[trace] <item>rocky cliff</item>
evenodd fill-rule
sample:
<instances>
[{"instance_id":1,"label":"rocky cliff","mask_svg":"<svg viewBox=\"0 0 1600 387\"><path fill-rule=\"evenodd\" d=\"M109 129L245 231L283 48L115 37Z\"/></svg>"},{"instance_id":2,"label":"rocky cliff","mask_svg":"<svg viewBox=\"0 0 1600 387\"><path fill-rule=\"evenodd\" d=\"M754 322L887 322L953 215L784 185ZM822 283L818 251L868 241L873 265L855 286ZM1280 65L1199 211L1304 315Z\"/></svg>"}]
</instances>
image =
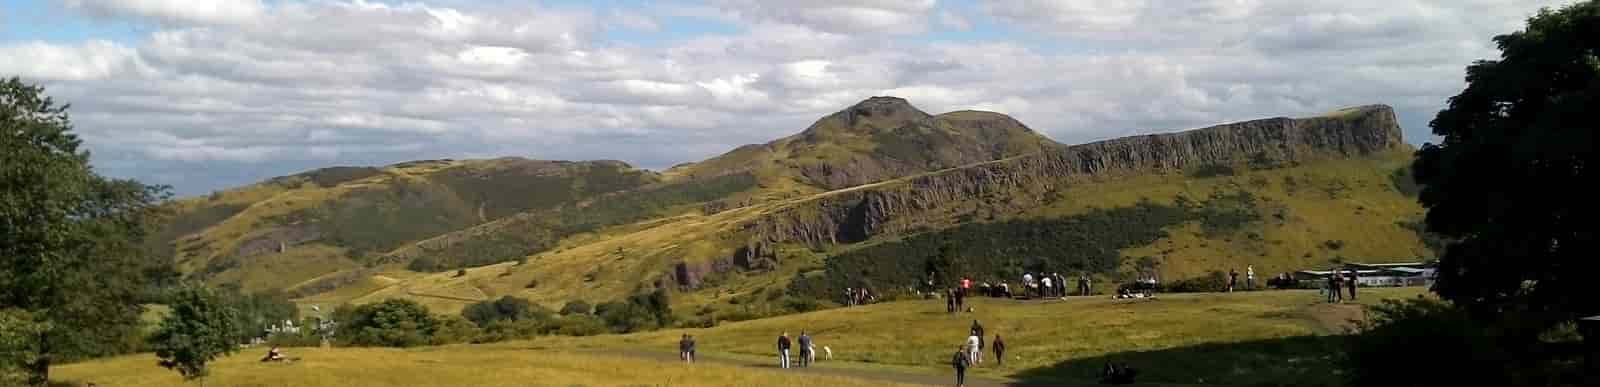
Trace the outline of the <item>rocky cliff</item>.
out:
<instances>
[{"instance_id":1,"label":"rocky cliff","mask_svg":"<svg viewBox=\"0 0 1600 387\"><path fill-rule=\"evenodd\" d=\"M770 211L742 228L752 232L751 242L735 256L747 262L752 258L743 256L772 250L763 246L773 243L799 243L817 245L860 242L876 235L906 232L916 226L971 213L981 206L1029 207L1037 205L1046 193L1081 179L1106 177L1120 174L1178 170L1205 165L1253 162L1294 163L1321 158L1355 157L1404 148L1401 132L1391 107L1378 105L1346 109L1315 118L1274 118L1234 123L1175 133L1128 137L1068 147L824 194Z\"/></svg>"}]
</instances>

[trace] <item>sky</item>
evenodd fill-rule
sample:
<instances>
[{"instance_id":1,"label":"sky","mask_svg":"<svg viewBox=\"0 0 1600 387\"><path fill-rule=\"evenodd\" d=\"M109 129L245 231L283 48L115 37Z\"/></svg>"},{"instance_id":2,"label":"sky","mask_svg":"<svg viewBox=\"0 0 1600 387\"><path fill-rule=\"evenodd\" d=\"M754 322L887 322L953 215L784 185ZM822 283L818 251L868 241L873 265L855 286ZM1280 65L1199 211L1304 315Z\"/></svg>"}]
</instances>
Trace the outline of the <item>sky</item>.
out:
<instances>
[{"instance_id":1,"label":"sky","mask_svg":"<svg viewBox=\"0 0 1600 387\"><path fill-rule=\"evenodd\" d=\"M1464 66L1499 56L1491 37L1516 30L1541 7L1558 7L1571 1L1509 0L1369 0L1317 1L1259 0L1010 0L673 1L79 0L0 0L0 77L19 76L71 106L72 119L101 174L170 186L184 197L321 167L340 165L382 165L415 159L517 157L569 160L611 159L658 170L799 132L819 118L874 95L899 96L931 114L971 108L1006 113L1058 141L1071 144L1137 134L1167 132L1255 118L1309 116L1354 105L1385 104L1395 107L1408 143L1436 141L1425 124L1464 86Z\"/></svg>"}]
</instances>

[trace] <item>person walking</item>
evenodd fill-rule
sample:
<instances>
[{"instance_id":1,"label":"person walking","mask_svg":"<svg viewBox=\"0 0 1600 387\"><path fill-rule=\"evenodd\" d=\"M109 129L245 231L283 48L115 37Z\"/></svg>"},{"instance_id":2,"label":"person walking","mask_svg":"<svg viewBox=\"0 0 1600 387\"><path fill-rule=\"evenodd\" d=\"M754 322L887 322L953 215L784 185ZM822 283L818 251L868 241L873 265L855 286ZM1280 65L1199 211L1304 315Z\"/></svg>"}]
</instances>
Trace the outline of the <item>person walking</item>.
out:
<instances>
[{"instance_id":1,"label":"person walking","mask_svg":"<svg viewBox=\"0 0 1600 387\"><path fill-rule=\"evenodd\" d=\"M1327 303L1336 303L1342 301L1341 292L1341 288L1340 275L1336 270L1328 275L1325 287L1327 290Z\"/></svg>"},{"instance_id":2,"label":"person walking","mask_svg":"<svg viewBox=\"0 0 1600 387\"><path fill-rule=\"evenodd\" d=\"M1238 280L1239 273L1234 269L1230 269L1229 274L1229 281L1226 287L1226 292L1230 293L1233 292L1236 287Z\"/></svg>"},{"instance_id":3,"label":"person walking","mask_svg":"<svg viewBox=\"0 0 1600 387\"><path fill-rule=\"evenodd\" d=\"M790 360L789 356L791 345L790 339L787 335L786 331L778 338L777 347L779 355L781 368L786 369L790 368Z\"/></svg>"},{"instance_id":4,"label":"person walking","mask_svg":"<svg viewBox=\"0 0 1600 387\"><path fill-rule=\"evenodd\" d=\"M951 359L951 364L956 373L956 387L964 387L965 374L966 370L971 363L967 353L967 348L964 346L960 346Z\"/></svg>"},{"instance_id":5,"label":"person walking","mask_svg":"<svg viewBox=\"0 0 1600 387\"><path fill-rule=\"evenodd\" d=\"M1252 265L1247 265L1246 280L1246 291L1254 291L1255 276L1255 272Z\"/></svg>"},{"instance_id":6,"label":"person walking","mask_svg":"<svg viewBox=\"0 0 1600 387\"><path fill-rule=\"evenodd\" d=\"M998 365L1003 366L1005 346L1005 344L1000 334L997 333L990 345L992 348Z\"/></svg>"},{"instance_id":7,"label":"person walking","mask_svg":"<svg viewBox=\"0 0 1600 387\"><path fill-rule=\"evenodd\" d=\"M1052 283L1053 282L1051 277L1045 274L1041 280L1041 289L1042 297L1047 298L1053 296Z\"/></svg>"},{"instance_id":8,"label":"person walking","mask_svg":"<svg viewBox=\"0 0 1600 387\"><path fill-rule=\"evenodd\" d=\"M1093 294L1092 285L1092 278L1086 273L1083 274L1084 292L1084 296L1088 296Z\"/></svg>"},{"instance_id":9,"label":"person walking","mask_svg":"<svg viewBox=\"0 0 1600 387\"><path fill-rule=\"evenodd\" d=\"M967 348L969 359L971 364L976 364L981 363L981 353L979 350L981 339L974 333L967 338L965 346Z\"/></svg>"},{"instance_id":10,"label":"person walking","mask_svg":"<svg viewBox=\"0 0 1600 387\"><path fill-rule=\"evenodd\" d=\"M1068 295L1065 289L1067 282L1066 278L1057 272L1058 273L1052 273L1052 275L1055 279L1056 286L1057 286L1060 297L1064 298Z\"/></svg>"},{"instance_id":11,"label":"person walking","mask_svg":"<svg viewBox=\"0 0 1600 387\"><path fill-rule=\"evenodd\" d=\"M681 360L687 363L694 363L694 342L691 336L685 333L679 343L680 349L680 356Z\"/></svg>"},{"instance_id":12,"label":"person walking","mask_svg":"<svg viewBox=\"0 0 1600 387\"><path fill-rule=\"evenodd\" d=\"M1358 275L1359 274L1353 269L1349 271L1349 275L1346 286L1347 286L1349 293L1349 300L1355 301L1357 297Z\"/></svg>"},{"instance_id":13,"label":"person walking","mask_svg":"<svg viewBox=\"0 0 1600 387\"><path fill-rule=\"evenodd\" d=\"M800 361L800 367L804 368L809 367L814 358L811 337L802 329L797 341L800 351L801 360Z\"/></svg>"}]
</instances>

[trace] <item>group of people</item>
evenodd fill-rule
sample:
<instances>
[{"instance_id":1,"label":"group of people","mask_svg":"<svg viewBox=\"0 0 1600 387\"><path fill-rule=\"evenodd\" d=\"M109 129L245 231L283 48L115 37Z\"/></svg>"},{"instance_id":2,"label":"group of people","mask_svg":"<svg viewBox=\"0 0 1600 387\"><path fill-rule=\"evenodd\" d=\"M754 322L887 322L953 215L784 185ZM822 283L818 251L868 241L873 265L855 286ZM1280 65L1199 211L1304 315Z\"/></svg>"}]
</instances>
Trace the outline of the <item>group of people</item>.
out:
<instances>
[{"instance_id":1,"label":"group of people","mask_svg":"<svg viewBox=\"0 0 1600 387\"><path fill-rule=\"evenodd\" d=\"M1340 288L1344 288L1348 290L1350 300L1356 300L1358 280L1358 275L1356 271L1352 270L1347 270L1344 274L1336 270L1328 274L1323 291L1327 298L1327 303L1335 303L1342 302L1344 298Z\"/></svg>"},{"instance_id":2,"label":"group of people","mask_svg":"<svg viewBox=\"0 0 1600 387\"><path fill-rule=\"evenodd\" d=\"M843 292L843 300L842 304L847 307L852 306L868 304L876 301L876 297L868 288L845 288Z\"/></svg>"},{"instance_id":3,"label":"group of people","mask_svg":"<svg viewBox=\"0 0 1600 387\"><path fill-rule=\"evenodd\" d=\"M995 283L985 281L980 284L976 284L976 293L971 293L974 286L973 280L963 277L958 288L946 290L947 296L953 291L961 292L958 296L963 297L974 294L997 298L1014 298L1019 296L1029 298L1060 298L1072 295L1087 296L1093 293L1092 279L1086 274L1081 274L1077 280L1076 289L1069 292L1066 287L1070 281L1068 277L1058 273L1041 273L1036 275L1030 271L1023 275L1019 284L1020 290L1014 289L1008 282L1002 281ZM952 305L953 309L959 310L959 305Z\"/></svg>"},{"instance_id":4,"label":"group of people","mask_svg":"<svg viewBox=\"0 0 1600 387\"><path fill-rule=\"evenodd\" d=\"M816 352L812 338L806 332L802 330L797 338L792 342L787 332L783 332L779 337L777 341L777 350L779 357L780 368L786 369L791 368L791 359L790 354L793 347L798 346L800 358L799 361L799 367L808 367L815 362Z\"/></svg>"},{"instance_id":5,"label":"group of people","mask_svg":"<svg viewBox=\"0 0 1600 387\"><path fill-rule=\"evenodd\" d=\"M692 335L684 334L679 344L680 356L681 360L687 363L691 363L695 362L696 347L696 343Z\"/></svg>"},{"instance_id":6,"label":"group of people","mask_svg":"<svg viewBox=\"0 0 1600 387\"><path fill-rule=\"evenodd\" d=\"M984 338L984 328L978 320L974 320L969 335L964 343L958 347L958 351L952 355L951 365L956 371L956 387L964 387L965 375L967 369L983 363L983 354L985 347ZM988 343L994 354L995 360L999 365L1003 365L1005 346L1003 338L997 332L992 342Z\"/></svg>"},{"instance_id":7,"label":"group of people","mask_svg":"<svg viewBox=\"0 0 1600 387\"><path fill-rule=\"evenodd\" d=\"M1245 290L1250 291L1254 290L1254 285L1256 277L1253 265L1247 265L1245 286ZM1232 292L1237 288L1239 280L1239 273L1234 269L1229 269L1229 280L1226 286L1226 292Z\"/></svg>"}]
</instances>

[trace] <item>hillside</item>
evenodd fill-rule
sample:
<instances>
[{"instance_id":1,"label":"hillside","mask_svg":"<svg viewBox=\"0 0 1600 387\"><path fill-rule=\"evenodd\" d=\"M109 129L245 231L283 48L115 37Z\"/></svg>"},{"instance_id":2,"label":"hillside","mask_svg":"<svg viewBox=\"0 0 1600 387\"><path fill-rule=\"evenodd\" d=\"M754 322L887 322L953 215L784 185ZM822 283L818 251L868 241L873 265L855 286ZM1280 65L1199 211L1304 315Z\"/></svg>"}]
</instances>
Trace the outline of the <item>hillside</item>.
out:
<instances>
[{"instance_id":1,"label":"hillside","mask_svg":"<svg viewBox=\"0 0 1600 387\"><path fill-rule=\"evenodd\" d=\"M795 298L830 298L846 285L891 292L917 284L931 255L950 254L966 274L993 281L1018 278L1023 270L1092 274L1101 284L1127 281L1137 272L1153 272L1170 281L1254 265L1261 277L1340 261L1399 261L1433 256L1427 242L1412 229L1422 210L1409 195L1415 188L1404 173L1412 149L1401 141L1392 110L1384 106L1357 107L1306 118L1269 118L1172 133L1123 138L1072 146L1058 145L1003 114L967 111L930 115L897 98L875 97L823 118L799 134L655 174L614 162L549 162L514 159L420 162L377 168L316 171L177 203L183 219L168 230L186 270L214 281L290 290L309 306L410 297L447 313L479 300L512 294L554 307L573 299L600 302L663 286L679 291L673 299L686 319L782 313ZM547 175L483 171L521 171L532 165L546 166ZM295 234L308 228L316 238Z\"/></svg>"},{"instance_id":2,"label":"hillside","mask_svg":"<svg viewBox=\"0 0 1600 387\"><path fill-rule=\"evenodd\" d=\"M236 283L247 289L282 289L334 271L392 263L386 253L409 242L528 211L574 206L597 195L633 189L660 181L656 174L613 161L569 162L503 158L490 160L441 160L409 162L383 167L334 167L271 179L261 183L170 203L173 218L151 238L150 250L174 256L182 272L217 283ZM459 266L488 264L460 256Z\"/></svg>"},{"instance_id":3,"label":"hillside","mask_svg":"<svg viewBox=\"0 0 1600 387\"><path fill-rule=\"evenodd\" d=\"M957 253L973 264L971 273L985 279L1015 278L1019 270L1045 269L1095 274L1101 283L1125 280L1142 267L1172 280L1254 265L1263 278L1279 272L1326 265L1331 261L1400 261L1432 256L1431 250L1408 225L1421 215L1401 171L1409 161L1409 148L1400 142L1391 111L1384 107L1364 107L1312 118L1260 120L1171 134L1108 141L911 176L834 191L702 211L607 228L561 241L554 248L529 256L526 266L507 263L471 269L463 276L447 273L420 276L386 286L368 284L359 295L333 293L304 300L317 303L364 302L408 296L443 310L454 310L469 302L511 293L555 307L571 299L603 301L659 286L681 289L677 303L695 306L695 317L782 312L782 302L791 297L831 297L840 287L865 285L884 291L921 277L924 260L947 241L959 241Z\"/></svg>"}]
</instances>

